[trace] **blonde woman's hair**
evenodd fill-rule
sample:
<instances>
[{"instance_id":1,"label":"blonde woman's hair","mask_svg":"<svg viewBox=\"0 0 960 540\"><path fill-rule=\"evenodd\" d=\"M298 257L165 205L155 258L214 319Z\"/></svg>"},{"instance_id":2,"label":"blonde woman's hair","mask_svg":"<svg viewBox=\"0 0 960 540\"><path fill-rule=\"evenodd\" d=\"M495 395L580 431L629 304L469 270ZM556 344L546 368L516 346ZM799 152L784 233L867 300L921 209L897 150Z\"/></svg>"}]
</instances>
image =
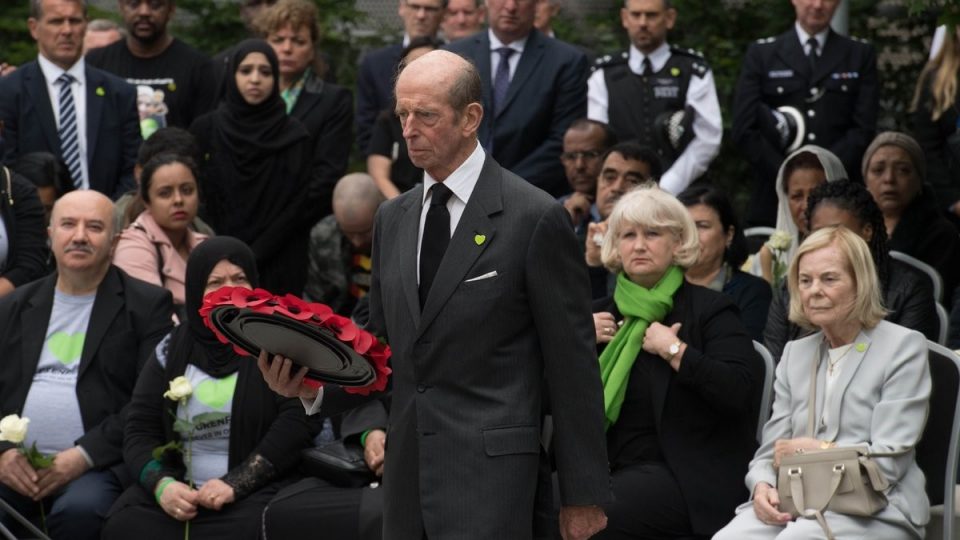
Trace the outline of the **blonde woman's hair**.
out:
<instances>
[{"instance_id":1,"label":"blonde woman's hair","mask_svg":"<svg viewBox=\"0 0 960 540\"><path fill-rule=\"evenodd\" d=\"M887 314L882 303L880 285L873 259L868 245L860 236L846 228L841 226L821 229L809 235L799 247L795 257L791 262L788 273L788 286L790 295L789 320L807 329L815 328L804 312L800 295L799 280L799 264L804 255L831 246L835 247L843 254L845 261L845 269L852 277L855 283L855 300L846 321L858 321L864 328L874 328Z\"/></svg>"},{"instance_id":2,"label":"blonde woman's hair","mask_svg":"<svg viewBox=\"0 0 960 540\"><path fill-rule=\"evenodd\" d=\"M949 26L942 47L932 60L925 65L920 75L910 107L910 113L929 106L932 120L936 121L949 109L954 105L958 87L957 74L960 69L960 40L958 40L956 30L950 31ZM926 85L930 86L930 104L921 103L921 98Z\"/></svg>"},{"instance_id":3,"label":"blonde woman's hair","mask_svg":"<svg viewBox=\"0 0 960 540\"><path fill-rule=\"evenodd\" d=\"M618 240L622 230L630 225L663 230L672 234L679 244L674 254L674 264L686 269L696 263L700 253L699 237L694 223L685 206L672 195L653 184L649 186L639 186L626 193L616 204L608 220L608 225L601 250L601 259L606 268L615 273L622 271L622 262L619 255Z\"/></svg>"}]
</instances>

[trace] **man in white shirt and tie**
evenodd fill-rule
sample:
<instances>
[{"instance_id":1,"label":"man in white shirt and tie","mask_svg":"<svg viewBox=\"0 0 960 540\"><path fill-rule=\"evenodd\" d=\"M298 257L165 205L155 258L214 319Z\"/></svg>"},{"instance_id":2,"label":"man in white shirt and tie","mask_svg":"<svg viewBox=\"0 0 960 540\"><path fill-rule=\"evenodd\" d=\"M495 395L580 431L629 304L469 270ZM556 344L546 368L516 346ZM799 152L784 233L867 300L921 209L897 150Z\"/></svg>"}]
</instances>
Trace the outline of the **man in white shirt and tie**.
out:
<instances>
[{"instance_id":1,"label":"man in white shirt and tie","mask_svg":"<svg viewBox=\"0 0 960 540\"><path fill-rule=\"evenodd\" d=\"M608 123L621 141L634 139L657 152L665 170L659 182L660 187L676 195L705 173L719 151L723 129L721 114L712 72L703 57L698 52L669 45L667 33L674 27L677 11L670 0L625 0L621 13L621 22L632 42L629 51L617 55L600 58L588 82L588 117L593 120ZM667 132L673 115L677 115L674 125L681 125L687 134L672 141Z\"/></svg>"},{"instance_id":2,"label":"man in white shirt and tie","mask_svg":"<svg viewBox=\"0 0 960 540\"><path fill-rule=\"evenodd\" d=\"M133 167L141 141L134 88L125 82L85 64L83 56L83 40L87 19L86 0L30 0L29 29L38 46L38 60L27 64L0 80L0 119L3 123L4 161L9 161L27 153L39 151L49 152L63 158L76 189L94 189L114 198L134 188Z\"/></svg>"},{"instance_id":3,"label":"man in white shirt and tie","mask_svg":"<svg viewBox=\"0 0 960 540\"><path fill-rule=\"evenodd\" d=\"M859 180L860 160L876 129L879 90L875 50L870 44L838 34L830 29L830 22L841 0L792 0L796 14L795 25L779 36L760 39L750 45L745 55L734 99L733 136L735 145L750 163L755 173L747 219L748 225L774 225L777 206L777 199L774 185L778 170L786 156L801 145L814 144L828 149L839 157L852 180Z\"/></svg>"}]
</instances>

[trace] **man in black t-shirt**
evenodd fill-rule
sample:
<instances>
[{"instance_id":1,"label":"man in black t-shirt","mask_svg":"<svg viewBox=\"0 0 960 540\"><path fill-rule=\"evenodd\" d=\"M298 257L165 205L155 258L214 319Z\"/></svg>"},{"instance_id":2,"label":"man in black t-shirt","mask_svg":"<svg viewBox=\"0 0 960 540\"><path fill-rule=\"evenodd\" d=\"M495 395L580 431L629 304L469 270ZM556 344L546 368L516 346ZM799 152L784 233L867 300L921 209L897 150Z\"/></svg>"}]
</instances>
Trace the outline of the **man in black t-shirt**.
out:
<instances>
[{"instance_id":1,"label":"man in black t-shirt","mask_svg":"<svg viewBox=\"0 0 960 540\"><path fill-rule=\"evenodd\" d=\"M175 11L175 0L119 0L119 9L128 33L125 39L89 53L86 60L90 64L124 78L137 87L139 115L142 135L145 140L158 129L167 126L188 128L194 119L213 107L216 94L216 85L209 58L168 33L167 26Z\"/></svg>"}]
</instances>

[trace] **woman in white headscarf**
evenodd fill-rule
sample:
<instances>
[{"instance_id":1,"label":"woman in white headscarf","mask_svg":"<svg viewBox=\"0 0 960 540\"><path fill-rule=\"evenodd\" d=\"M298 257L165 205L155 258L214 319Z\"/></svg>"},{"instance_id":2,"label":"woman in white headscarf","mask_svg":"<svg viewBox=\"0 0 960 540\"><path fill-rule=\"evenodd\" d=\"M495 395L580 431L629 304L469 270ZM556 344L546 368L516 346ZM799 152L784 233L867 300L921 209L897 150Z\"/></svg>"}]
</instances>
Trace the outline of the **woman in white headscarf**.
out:
<instances>
[{"instance_id":1,"label":"woman in white headscarf","mask_svg":"<svg viewBox=\"0 0 960 540\"><path fill-rule=\"evenodd\" d=\"M827 149L813 145L805 145L788 156L779 169L775 187L778 195L778 208L776 230L786 232L790 237L789 245L778 255L786 269L798 246L808 233L804 216L808 194L820 184L848 178L846 170L838 157ZM774 283L774 254L768 245L764 245L752 262L751 273L762 277L770 283Z\"/></svg>"}]
</instances>

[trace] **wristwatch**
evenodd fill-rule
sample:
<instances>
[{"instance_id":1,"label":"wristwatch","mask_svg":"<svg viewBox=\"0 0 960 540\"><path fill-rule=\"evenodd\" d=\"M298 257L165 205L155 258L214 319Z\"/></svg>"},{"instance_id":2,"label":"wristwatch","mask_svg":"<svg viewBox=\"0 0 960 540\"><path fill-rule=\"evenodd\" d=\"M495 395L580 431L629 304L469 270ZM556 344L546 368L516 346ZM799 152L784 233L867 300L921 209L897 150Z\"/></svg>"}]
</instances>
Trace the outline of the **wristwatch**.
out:
<instances>
[{"instance_id":1,"label":"wristwatch","mask_svg":"<svg viewBox=\"0 0 960 540\"><path fill-rule=\"evenodd\" d=\"M668 354L666 358L667 361L671 361L680 351L683 344L683 342L679 339L668 347Z\"/></svg>"}]
</instances>

